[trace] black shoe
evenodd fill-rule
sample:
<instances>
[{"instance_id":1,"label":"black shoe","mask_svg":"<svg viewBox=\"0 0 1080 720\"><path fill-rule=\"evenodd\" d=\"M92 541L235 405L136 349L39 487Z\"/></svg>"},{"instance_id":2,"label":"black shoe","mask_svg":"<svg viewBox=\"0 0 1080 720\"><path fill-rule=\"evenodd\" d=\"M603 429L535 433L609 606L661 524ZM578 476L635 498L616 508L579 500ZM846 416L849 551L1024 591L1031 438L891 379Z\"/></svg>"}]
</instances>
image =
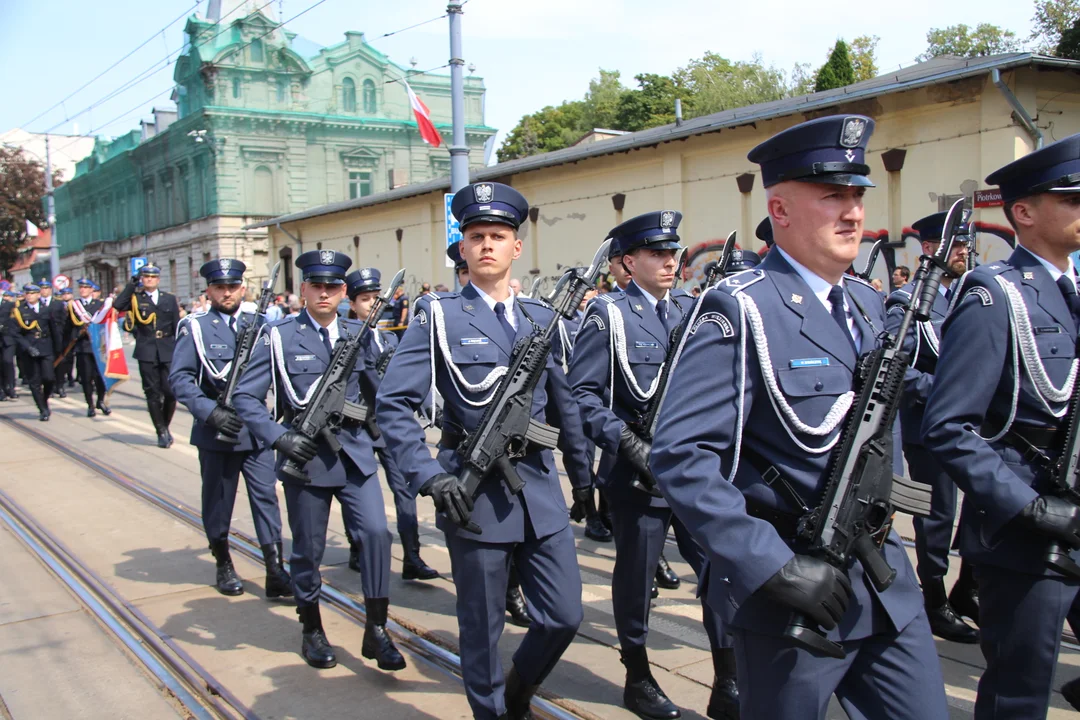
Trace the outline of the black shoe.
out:
<instances>
[{"instance_id":1,"label":"black shoe","mask_svg":"<svg viewBox=\"0 0 1080 720\"><path fill-rule=\"evenodd\" d=\"M926 611L932 633L942 639L965 644L974 644L978 642L978 631L968 625L961 619L950 605L946 597L943 578L937 578L924 583L923 588Z\"/></svg>"},{"instance_id":2,"label":"black shoe","mask_svg":"<svg viewBox=\"0 0 1080 720\"><path fill-rule=\"evenodd\" d=\"M171 447L174 441L173 437L170 431L167 427L164 430L164 435L168 444L164 447Z\"/></svg>"},{"instance_id":3,"label":"black shoe","mask_svg":"<svg viewBox=\"0 0 1080 720\"><path fill-rule=\"evenodd\" d=\"M303 625L301 654L303 658L310 666L321 669L327 669L335 667L337 663L336 656L323 630L319 604L298 607L297 612Z\"/></svg>"},{"instance_id":4,"label":"black shoe","mask_svg":"<svg viewBox=\"0 0 1080 720\"><path fill-rule=\"evenodd\" d=\"M164 433L157 433L157 446L162 449L166 449L169 447L169 443L168 439Z\"/></svg>"},{"instance_id":5,"label":"black shoe","mask_svg":"<svg viewBox=\"0 0 1080 720\"><path fill-rule=\"evenodd\" d=\"M440 577L439 572L425 563L419 553L420 545L418 531L412 534L402 534L400 539L404 550L402 576L403 580L432 580Z\"/></svg>"},{"instance_id":6,"label":"black shoe","mask_svg":"<svg viewBox=\"0 0 1080 720\"><path fill-rule=\"evenodd\" d=\"M89 406L86 413L86 417L91 418L95 417L96 416L96 412L93 406Z\"/></svg>"},{"instance_id":7,"label":"black shoe","mask_svg":"<svg viewBox=\"0 0 1080 720\"><path fill-rule=\"evenodd\" d=\"M652 599L657 599L659 595L659 592L656 580L654 578L652 583L650 597Z\"/></svg>"},{"instance_id":8,"label":"black shoe","mask_svg":"<svg viewBox=\"0 0 1080 720\"><path fill-rule=\"evenodd\" d=\"M1061 689L1061 694L1074 709L1080 711L1080 679L1075 679L1064 684Z\"/></svg>"},{"instance_id":9,"label":"black shoe","mask_svg":"<svg viewBox=\"0 0 1080 720\"><path fill-rule=\"evenodd\" d=\"M99 400L96 405L96 408L101 411L103 415L108 416L111 414L111 410L108 406L104 405L103 401Z\"/></svg>"},{"instance_id":10,"label":"black shoe","mask_svg":"<svg viewBox=\"0 0 1080 720\"><path fill-rule=\"evenodd\" d=\"M56 396L62 399L66 399L67 395L66 390L62 385L56 390Z\"/></svg>"},{"instance_id":11,"label":"black shoe","mask_svg":"<svg viewBox=\"0 0 1080 720\"><path fill-rule=\"evenodd\" d=\"M598 542L611 542L613 538L612 532L603 522L602 515L598 514L587 516L585 520L585 528L584 533L585 537Z\"/></svg>"},{"instance_id":12,"label":"black shoe","mask_svg":"<svg viewBox=\"0 0 1080 720\"><path fill-rule=\"evenodd\" d=\"M661 554L656 571L655 578L656 585L660 588L667 589L677 589L681 583L679 576L672 570L663 554Z\"/></svg>"},{"instance_id":13,"label":"black shoe","mask_svg":"<svg viewBox=\"0 0 1080 720\"><path fill-rule=\"evenodd\" d=\"M261 546L266 570L265 593L267 599L286 597L292 597L293 593L290 576L283 566L282 551L282 544L278 542Z\"/></svg>"},{"instance_id":14,"label":"black shoe","mask_svg":"<svg viewBox=\"0 0 1080 720\"><path fill-rule=\"evenodd\" d=\"M352 542L351 541L348 564L349 569L350 569L361 574L362 570L360 560L360 547L358 543Z\"/></svg>"},{"instance_id":15,"label":"black shoe","mask_svg":"<svg viewBox=\"0 0 1080 720\"><path fill-rule=\"evenodd\" d=\"M965 562L961 564L960 576L950 593L947 601L958 616L969 618L974 624L978 624L979 614L977 585L970 565Z\"/></svg>"},{"instance_id":16,"label":"black shoe","mask_svg":"<svg viewBox=\"0 0 1080 720\"><path fill-rule=\"evenodd\" d=\"M734 650L730 648L721 648L713 651L714 681L707 709L707 717L713 720L739 720L740 716L739 707L739 698Z\"/></svg>"},{"instance_id":17,"label":"black shoe","mask_svg":"<svg viewBox=\"0 0 1080 720\"><path fill-rule=\"evenodd\" d=\"M506 709L505 717L509 720L531 720L530 702L540 685L526 685L518 673L516 666L512 666L506 678L504 693L504 701Z\"/></svg>"},{"instance_id":18,"label":"black shoe","mask_svg":"<svg viewBox=\"0 0 1080 720\"><path fill-rule=\"evenodd\" d=\"M50 418L50 414L49 410L41 410L39 416L39 421L43 422L47 422Z\"/></svg>"},{"instance_id":19,"label":"black shoe","mask_svg":"<svg viewBox=\"0 0 1080 720\"><path fill-rule=\"evenodd\" d=\"M667 720L681 717L681 711L667 697L652 677L648 662L646 648L642 646L622 651L622 661L628 670L623 699L625 707L639 716L648 720Z\"/></svg>"},{"instance_id":20,"label":"black shoe","mask_svg":"<svg viewBox=\"0 0 1080 720\"><path fill-rule=\"evenodd\" d=\"M227 539L213 542L210 547L216 562L216 579L215 586L219 593L228 596L238 596L244 592L242 584L236 573L232 562Z\"/></svg>"},{"instance_id":21,"label":"black shoe","mask_svg":"<svg viewBox=\"0 0 1080 720\"><path fill-rule=\"evenodd\" d=\"M377 660L377 664L380 669L392 671L404 669L406 665L405 660L394 644L385 627L388 613L388 598L365 598L366 621L364 637L362 643L362 654L364 658Z\"/></svg>"},{"instance_id":22,"label":"black shoe","mask_svg":"<svg viewBox=\"0 0 1080 720\"><path fill-rule=\"evenodd\" d=\"M528 612L526 604L518 586L508 586L506 597L506 610L509 616L510 621L513 625L526 628L530 627L532 622Z\"/></svg>"}]
</instances>

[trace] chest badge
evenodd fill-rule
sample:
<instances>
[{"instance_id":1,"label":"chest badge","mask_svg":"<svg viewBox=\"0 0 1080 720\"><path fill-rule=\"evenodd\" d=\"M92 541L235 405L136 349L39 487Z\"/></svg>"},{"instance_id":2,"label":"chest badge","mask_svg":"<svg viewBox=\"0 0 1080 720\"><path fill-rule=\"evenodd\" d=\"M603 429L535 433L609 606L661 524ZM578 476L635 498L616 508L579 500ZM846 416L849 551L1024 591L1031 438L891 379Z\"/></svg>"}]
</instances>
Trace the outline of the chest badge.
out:
<instances>
[{"instance_id":1,"label":"chest badge","mask_svg":"<svg viewBox=\"0 0 1080 720\"><path fill-rule=\"evenodd\" d=\"M635 304L634 308L639 311L641 311L643 310L643 306L639 304Z\"/></svg>"},{"instance_id":2,"label":"chest badge","mask_svg":"<svg viewBox=\"0 0 1080 720\"><path fill-rule=\"evenodd\" d=\"M799 294L794 294L794 292L791 296L791 301L792 303L801 305L803 302L803 296Z\"/></svg>"},{"instance_id":3,"label":"chest badge","mask_svg":"<svg viewBox=\"0 0 1080 720\"><path fill-rule=\"evenodd\" d=\"M1023 279L1026 280L1033 280L1034 278L1034 273L1032 272L1023 272Z\"/></svg>"}]
</instances>

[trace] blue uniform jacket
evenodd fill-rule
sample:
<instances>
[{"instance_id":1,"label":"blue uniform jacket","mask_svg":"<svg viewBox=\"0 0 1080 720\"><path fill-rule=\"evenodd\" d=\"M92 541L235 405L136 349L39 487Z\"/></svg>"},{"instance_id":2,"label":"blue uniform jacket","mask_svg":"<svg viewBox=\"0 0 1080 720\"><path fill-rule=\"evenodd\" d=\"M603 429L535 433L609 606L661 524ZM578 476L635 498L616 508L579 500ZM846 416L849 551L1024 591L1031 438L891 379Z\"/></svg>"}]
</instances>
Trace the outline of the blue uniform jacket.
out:
<instances>
[{"instance_id":1,"label":"blue uniform jacket","mask_svg":"<svg viewBox=\"0 0 1080 720\"><path fill-rule=\"evenodd\" d=\"M794 545L767 521L747 515L747 501L797 517L800 511L762 480L762 472L773 465L811 508L822 502L831 450L809 452L827 447L842 430L844 414L827 417L839 398L852 389L856 355L851 343L807 285L780 253L770 253L759 267L727 278L717 289L704 292L690 317L685 341L663 405L650 462L671 507L706 552L708 563L698 592L706 592L710 605L738 627L767 635L780 635L789 619L790 609L751 595L792 557ZM898 572L894 583L881 594L874 590L856 561L847 569L855 598L830 638L848 640L905 627L920 611L924 602L899 536L890 531L884 549L887 561ZM871 286L850 276L843 280L864 352L871 350L885 323L883 297ZM740 313L739 294L755 302L760 326L753 332ZM767 343L767 355L757 351L761 342ZM855 301L865 310L870 323L863 318Z\"/></svg>"},{"instance_id":2,"label":"blue uniform jacket","mask_svg":"<svg viewBox=\"0 0 1080 720\"><path fill-rule=\"evenodd\" d=\"M187 316L180 322L169 375L169 384L178 401L189 409L194 418L189 442L196 447L220 452L233 451L249 451L263 446L246 426L240 433L238 446L215 440L216 431L205 422L217 404L217 397L224 388L228 375L223 370L233 360L236 350L236 338L221 315L214 311ZM238 330L255 321L255 315L241 314L238 320ZM213 377L211 373L221 375L220 379ZM193 326L198 323L198 334Z\"/></svg>"},{"instance_id":3,"label":"blue uniform jacket","mask_svg":"<svg viewBox=\"0 0 1080 720\"><path fill-rule=\"evenodd\" d=\"M360 384L361 395L374 413L376 396L381 380L377 372L377 365L384 352L395 352L399 342L397 334L385 330L373 329L368 335L365 343L362 357L366 371L361 375ZM386 447L386 437L380 433L379 437L373 441L373 447L381 449Z\"/></svg>"},{"instance_id":4,"label":"blue uniform jacket","mask_svg":"<svg viewBox=\"0 0 1080 720\"><path fill-rule=\"evenodd\" d=\"M298 398L303 399L328 366L330 357L315 324L306 312L264 325L256 344L249 365L240 381L234 396L234 404L239 414L261 443L272 445L289 427L287 423L278 424L267 410L264 400L273 385L278 406L282 408L292 403L284 383L289 382ZM373 475L377 470L371 437L362 426L348 422L337 435L343 452L365 477ZM313 485L321 487L344 487L347 482L347 469L340 453L333 453L325 442L319 441L319 455L304 467ZM366 371L362 357L356 364L347 386L346 399L352 402L359 402L359 376ZM362 322L337 319L342 342L346 331L351 335L360 331ZM276 334L280 339L281 354L271 353L272 337ZM275 467L280 467L285 457L278 453ZM288 377L278 371L282 364Z\"/></svg>"},{"instance_id":5,"label":"blue uniform jacket","mask_svg":"<svg viewBox=\"0 0 1080 720\"><path fill-rule=\"evenodd\" d=\"M458 432L471 432L479 425L486 407L474 404L487 398L498 383L473 392L463 386L461 379L475 387L499 366L507 366L513 348L495 315L470 284L459 293L446 293L418 308L381 383L377 399L377 420L389 446L414 495L432 478L442 472L459 473L461 468L458 451L440 445L437 458L433 458L414 414L428 398L434 372L434 385L443 399L443 428ZM484 530L481 536L465 533L463 537L489 543L519 542L525 539L525 506L536 536L545 537L566 528L569 517L551 450L543 450L513 461L526 486L522 492L525 503L509 492L501 478L492 476L480 486L471 519ZM585 441L564 374L552 354L533 396L533 417L546 422L548 403L559 404L564 440L564 461L573 486L586 488L591 482ZM522 309L542 328L550 322L553 311L535 300L517 297L517 342L534 330ZM464 533L441 515L436 519L439 528L448 533ZM433 331L438 315L436 302L443 317L444 335Z\"/></svg>"},{"instance_id":6,"label":"blue uniform jacket","mask_svg":"<svg viewBox=\"0 0 1080 720\"><path fill-rule=\"evenodd\" d=\"M1045 403L1032 380L1032 371L1045 374L1052 387L1063 388L1075 357L1077 329L1061 292L1046 269L1024 247L1018 247L1007 261L978 266L959 282L958 301L945 322L935 382L928 401L923 422L923 442L964 493L959 536L960 553L968 559L1032 574L1045 574L1043 558L1048 540L1008 524L1022 509L1039 495L1047 477L1040 466L1024 460L1019 451L1004 442L987 442L988 430L1000 428L1008 419L1017 387L1017 359L1019 363L1019 384L1014 422L1029 426L1056 427L1061 423L1047 408L1060 412L1068 401ZM1020 298L1028 320L1028 330L1018 338L1010 322L1010 304L1000 281L1007 281ZM1031 347L1030 364L1014 354L1014 343ZM993 426L980 434L980 429L988 422Z\"/></svg>"},{"instance_id":7,"label":"blue uniform jacket","mask_svg":"<svg viewBox=\"0 0 1080 720\"><path fill-rule=\"evenodd\" d=\"M924 408L933 383L941 334L941 327L947 314L949 302L942 292L938 292L931 309L931 319L927 322L913 322L903 343L903 347L912 357L912 363L905 376L904 391L899 411L902 437L905 444L921 445L921 431ZM886 302L886 329L892 334L897 332L910 299L914 283L909 283L890 294ZM900 448L894 448L894 452L899 452Z\"/></svg>"},{"instance_id":8,"label":"blue uniform jacket","mask_svg":"<svg viewBox=\"0 0 1080 720\"><path fill-rule=\"evenodd\" d=\"M629 487L635 471L617 455L622 427L643 420L648 404L631 386L622 365L623 356L629 365L634 380L641 391L648 391L659 375L668 350L669 335L640 288L632 281L623 292L599 296L589 304L575 341L575 347L570 366L570 379L575 401L579 406L586 435L603 451L598 475L606 491L623 494L626 498L655 507L668 507L663 498L656 498ZM693 304L689 298L672 296L668 313L673 328ZM622 319L623 335L613 341L625 348L625 356L613 347L612 308L616 308Z\"/></svg>"}]
</instances>

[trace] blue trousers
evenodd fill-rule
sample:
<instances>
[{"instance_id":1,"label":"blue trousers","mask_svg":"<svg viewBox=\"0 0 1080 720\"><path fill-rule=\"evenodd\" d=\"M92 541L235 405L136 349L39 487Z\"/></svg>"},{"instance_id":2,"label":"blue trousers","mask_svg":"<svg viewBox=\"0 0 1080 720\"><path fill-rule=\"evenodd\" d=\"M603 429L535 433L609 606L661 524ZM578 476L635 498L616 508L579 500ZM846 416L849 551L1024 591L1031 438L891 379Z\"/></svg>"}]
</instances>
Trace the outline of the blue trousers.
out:
<instances>
[{"instance_id":1,"label":"blue trousers","mask_svg":"<svg viewBox=\"0 0 1080 720\"><path fill-rule=\"evenodd\" d=\"M321 583L320 565L324 554L332 499L336 497L341 505L347 530L361 545L362 587L365 598L388 598L389 590L391 536L387 526L381 490L375 475L365 477L350 464L347 484L342 487L324 487L284 483L284 489L293 542L290 564L294 593L299 607L319 602Z\"/></svg>"},{"instance_id":2,"label":"blue trousers","mask_svg":"<svg viewBox=\"0 0 1080 720\"><path fill-rule=\"evenodd\" d=\"M1062 627L1077 594L1077 583L1058 576L1027 575L1003 568L981 564L974 567L979 589L979 612L980 644L987 666L979 681L974 717L978 720L989 720L1045 718L1048 712L1054 672L1059 651Z\"/></svg>"},{"instance_id":3,"label":"blue trousers","mask_svg":"<svg viewBox=\"0 0 1080 720\"><path fill-rule=\"evenodd\" d=\"M229 532L240 475L243 474L257 537L261 546L281 541L281 520L276 488L273 451L265 448L246 452L222 452L198 449L202 484L202 518L207 538L210 543L226 539Z\"/></svg>"},{"instance_id":4,"label":"blue trousers","mask_svg":"<svg viewBox=\"0 0 1080 720\"><path fill-rule=\"evenodd\" d=\"M926 517L914 517L914 526L918 576L923 585L943 578L947 574L957 502L957 486L927 449L919 445L905 444L903 448L912 480L931 485L932 491L930 516Z\"/></svg>"},{"instance_id":5,"label":"blue trousers","mask_svg":"<svg viewBox=\"0 0 1080 720\"><path fill-rule=\"evenodd\" d=\"M482 720L495 720L506 711L504 699L504 672L497 647L505 624L505 603L510 560L514 562L532 622L513 658L514 666L526 685L541 684L572 641L583 618L581 582L573 533L569 526L547 537L537 538L528 524L523 543L485 543L456 535L446 535L456 590L461 664L466 693L475 718Z\"/></svg>"},{"instance_id":6,"label":"blue trousers","mask_svg":"<svg viewBox=\"0 0 1080 720\"><path fill-rule=\"evenodd\" d=\"M940 664L925 612L921 612L902 631L844 642L846 657L841 660L817 657L802 649L797 649L786 638L757 634L737 627L732 629L735 641L741 717L777 720L825 719L831 695L835 694L851 720L947 720L948 712Z\"/></svg>"},{"instance_id":7,"label":"blue trousers","mask_svg":"<svg viewBox=\"0 0 1080 720\"><path fill-rule=\"evenodd\" d=\"M376 448L376 455L385 472L388 485L393 494L397 521L397 529L400 537L414 536L418 531L418 524L416 504L415 498L409 489L406 481L391 453L385 448Z\"/></svg>"}]
</instances>

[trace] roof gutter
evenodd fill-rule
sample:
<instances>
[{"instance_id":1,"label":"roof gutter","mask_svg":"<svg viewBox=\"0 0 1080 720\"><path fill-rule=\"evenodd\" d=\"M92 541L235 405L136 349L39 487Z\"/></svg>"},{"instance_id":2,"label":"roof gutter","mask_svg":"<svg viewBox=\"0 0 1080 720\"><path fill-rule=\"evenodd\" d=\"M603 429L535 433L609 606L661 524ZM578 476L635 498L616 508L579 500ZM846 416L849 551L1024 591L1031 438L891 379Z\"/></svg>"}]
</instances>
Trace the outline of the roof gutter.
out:
<instances>
[{"instance_id":1,"label":"roof gutter","mask_svg":"<svg viewBox=\"0 0 1080 720\"><path fill-rule=\"evenodd\" d=\"M1013 116L1024 128L1034 142L1036 151L1044 146L1044 135L1015 95L1003 80L999 68L992 68L991 73L991 79L1013 110Z\"/></svg>"},{"instance_id":2,"label":"roof gutter","mask_svg":"<svg viewBox=\"0 0 1080 720\"><path fill-rule=\"evenodd\" d=\"M275 226L278 230L286 235L293 240L296 246L296 253L298 257L302 252L302 242L300 238L292 234L281 226L281 222L276 222Z\"/></svg>"}]
</instances>

